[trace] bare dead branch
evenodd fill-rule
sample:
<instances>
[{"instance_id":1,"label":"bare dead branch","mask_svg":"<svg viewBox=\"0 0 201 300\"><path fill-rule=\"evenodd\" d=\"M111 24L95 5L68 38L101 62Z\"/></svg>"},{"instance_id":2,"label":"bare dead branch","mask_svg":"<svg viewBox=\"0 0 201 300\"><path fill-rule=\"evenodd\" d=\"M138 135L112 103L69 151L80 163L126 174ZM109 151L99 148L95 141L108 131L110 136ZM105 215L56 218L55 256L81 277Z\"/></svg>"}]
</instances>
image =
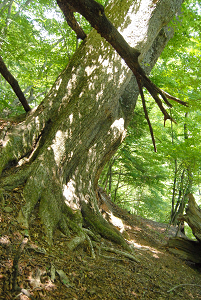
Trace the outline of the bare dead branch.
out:
<instances>
[{"instance_id":1,"label":"bare dead branch","mask_svg":"<svg viewBox=\"0 0 201 300\"><path fill-rule=\"evenodd\" d=\"M153 87L146 83L145 81L144 85L151 95L160 109L164 116L164 125L165 127L165 123L167 119L168 119L172 121L176 124L176 121L171 117L167 111L163 106L162 102L157 93L155 89L151 88ZM172 107L171 104L170 107Z\"/></svg>"},{"instance_id":2,"label":"bare dead branch","mask_svg":"<svg viewBox=\"0 0 201 300\"><path fill-rule=\"evenodd\" d=\"M173 96L161 89L162 92L167 98L177 102L180 104L185 105L183 106L187 106L189 105L185 102L181 100L180 99Z\"/></svg>"},{"instance_id":3,"label":"bare dead branch","mask_svg":"<svg viewBox=\"0 0 201 300\"><path fill-rule=\"evenodd\" d=\"M148 114L146 106L145 98L144 95L141 82L139 78L136 77L139 89L140 94L141 96L143 108L145 115L145 117L147 121L149 128L152 140L152 142L154 147L154 151L157 152L157 151L154 135L153 130Z\"/></svg>"}]
</instances>

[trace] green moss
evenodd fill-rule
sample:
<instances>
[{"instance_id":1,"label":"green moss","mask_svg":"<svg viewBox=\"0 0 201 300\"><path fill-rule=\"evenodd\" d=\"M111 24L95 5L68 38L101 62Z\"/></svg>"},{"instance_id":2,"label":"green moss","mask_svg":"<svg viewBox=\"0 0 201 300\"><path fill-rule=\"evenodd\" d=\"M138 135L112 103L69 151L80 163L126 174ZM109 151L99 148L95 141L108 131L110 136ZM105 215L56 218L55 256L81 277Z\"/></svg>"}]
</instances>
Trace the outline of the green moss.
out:
<instances>
[{"instance_id":1,"label":"green moss","mask_svg":"<svg viewBox=\"0 0 201 300\"><path fill-rule=\"evenodd\" d=\"M114 7L113 3L109 4L106 10L106 15L108 16L110 20L116 28L120 26L124 23L125 19L125 18L130 7L133 1L134 0L117 0ZM134 5L134 8L137 8L137 5ZM112 10L111 7L111 6L113 6Z\"/></svg>"}]
</instances>

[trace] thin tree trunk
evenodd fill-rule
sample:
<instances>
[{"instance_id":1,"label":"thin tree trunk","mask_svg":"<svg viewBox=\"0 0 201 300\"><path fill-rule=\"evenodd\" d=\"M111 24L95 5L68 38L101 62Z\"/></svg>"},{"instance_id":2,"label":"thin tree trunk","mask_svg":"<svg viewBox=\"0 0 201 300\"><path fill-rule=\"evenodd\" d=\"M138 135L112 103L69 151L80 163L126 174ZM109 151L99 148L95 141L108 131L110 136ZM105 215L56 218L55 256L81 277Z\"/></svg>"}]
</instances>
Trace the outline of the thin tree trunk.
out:
<instances>
[{"instance_id":1,"label":"thin tree trunk","mask_svg":"<svg viewBox=\"0 0 201 300\"><path fill-rule=\"evenodd\" d=\"M175 198L176 194L176 190L177 174L177 160L176 158L174 162L175 162L174 178L173 186L172 197L172 205L171 212L171 216L170 220L171 218L170 225L171 225L173 221L174 214Z\"/></svg>"}]
</instances>

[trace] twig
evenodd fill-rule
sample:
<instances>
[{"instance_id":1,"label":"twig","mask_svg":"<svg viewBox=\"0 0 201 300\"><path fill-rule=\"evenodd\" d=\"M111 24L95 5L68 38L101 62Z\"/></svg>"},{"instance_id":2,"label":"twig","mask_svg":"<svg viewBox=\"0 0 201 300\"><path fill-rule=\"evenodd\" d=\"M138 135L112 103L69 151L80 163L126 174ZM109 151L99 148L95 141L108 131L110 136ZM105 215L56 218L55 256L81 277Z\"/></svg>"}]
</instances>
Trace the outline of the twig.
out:
<instances>
[{"instance_id":1,"label":"twig","mask_svg":"<svg viewBox=\"0 0 201 300\"><path fill-rule=\"evenodd\" d=\"M150 81L148 77L146 77L146 80L144 80L143 84L149 92L150 94L153 98L160 109L164 116L164 126L167 119L171 119L175 124L177 122L171 117L163 106L163 104L161 100L158 95L159 94L163 99L167 105L171 108L172 106L167 99L165 95L155 84Z\"/></svg>"},{"instance_id":2,"label":"twig","mask_svg":"<svg viewBox=\"0 0 201 300\"><path fill-rule=\"evenodd\" d=\"M178 285L174 287L167 291L167 293L169 293L177 288L185 286L194 286L201 287L201 285L193 284L182 284Z\"/></svg>"}]
</instances>

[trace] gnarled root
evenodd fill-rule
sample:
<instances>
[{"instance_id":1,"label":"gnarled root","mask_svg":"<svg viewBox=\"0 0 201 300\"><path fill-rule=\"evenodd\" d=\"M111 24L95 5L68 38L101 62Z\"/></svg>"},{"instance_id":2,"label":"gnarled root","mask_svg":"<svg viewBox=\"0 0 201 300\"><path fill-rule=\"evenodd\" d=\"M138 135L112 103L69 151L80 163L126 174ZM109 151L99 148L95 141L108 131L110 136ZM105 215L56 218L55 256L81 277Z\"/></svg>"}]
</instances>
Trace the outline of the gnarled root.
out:
<instances>
[{"instance_id":1,"label":"gnarled root","mask_svg":"<svg viewBox=\"0 0 201 300\"><path fill-rule=\"evenodd\" d=\"M81 210L85 227L89 227L92 231L97 233L101 235L102 237L107 239L120 245L126 250L130 252L131 250L129 246L121 234L116 228L111 225L103 218L101 214L95 214L95 213L86 203L82 202L82 208Z\"/></svg>"}]
</instances>

